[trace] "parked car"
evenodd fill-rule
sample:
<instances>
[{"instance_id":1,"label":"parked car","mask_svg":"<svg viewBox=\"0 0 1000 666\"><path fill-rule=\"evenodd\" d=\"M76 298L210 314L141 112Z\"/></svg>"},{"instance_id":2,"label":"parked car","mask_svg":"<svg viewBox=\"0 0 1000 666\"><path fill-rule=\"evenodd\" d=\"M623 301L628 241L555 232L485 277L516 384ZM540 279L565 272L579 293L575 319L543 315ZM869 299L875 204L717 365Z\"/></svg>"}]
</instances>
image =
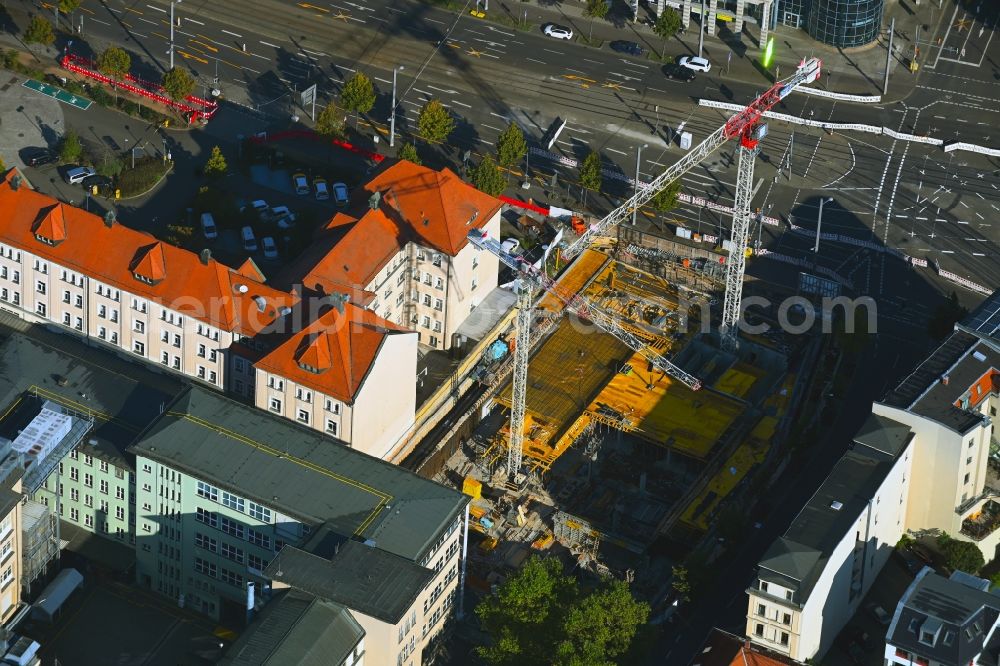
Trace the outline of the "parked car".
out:
<instances>
[{"instance_id":1,"label":"parked car","mask_svg":"<svg viewBox=\"0 0 1000 666\"><path fill-rule=\"evenodd\" d=\"M258 247L257 242L252 227L248 226L244 226L241 230L241 234L244 250L252 252L257 251Z\"/></svg>"},{"instance_id":2,"label":"parked car","mask_svg":"<svg viewBox=\"0 0 1000 666\"><path fill-rule=\"evenodd\" d=\"M261 239L261 244L264 256L269 259L274 259L278 258L278 252L277 247L273 238L268 236Z\"/></svg>"},{"instance_id":3,"label":"parked car","mask_svg":"<svg viewBox=\"0 0 1000 666\"><path fill-rule=\"evenodd\" d=\"M295 223L296 217L295 213L290 211L287 206L279 206L271 209L269 218L268 219L269 222L275 222L280 229L289 229L293 227Z\"/></svg>"},{"instance_id":4,"label":"parked car","mask_svg":"<svg viewBox=\"0 0 1000 666\"><path fill-rule=\"evenodd\" d=\"M894 551L894 553L905 569L913 576L923 569L924 563L915 556L907 549L897 547Z\"/></svg>"},{"instance_id":5,"label":"parked car","mask_svg":"<svg viewBox=\"0 0 1000 666\"><path fill-rule=\"evenodd\" d=\"M573 32L570 28L556 24L547 24L543 30L544 34L550 37L558 39L568 40L573 38Z\"/></svg>"},{"instance_id":6,"label":"parked car","mask_svg":"<svg viewBox=\"0 0 1000 666\"><path fill-rule=\"evenodd\" d=\"M301 196L310 194L310 188L305 174L301 172L293 174L292 178L295 194Z\"/></svg>"},{"instance_id":7,"label":"parked car","mask_svg":"<svg viewBox=\"0 0 1000 666\"><path fill-rule=\"evenodd\" d=\"M211 213L206 212L201 214L201 222L202 232L205 238L209 240L217 239L218 235L218 230Z\"/></svg>"},{"instance_id":8,"label":"parked car","mask_svg":"<svg viewBox=\"0 0 1000 666\"><path fill-rule=\"evenodd\" d=\"M242 213L249 207L252 211L256 212L258 216L263 222L270 213L270 208L266 201L262 200L254 200L240 209Z\"/></svg>"},{"instance_id":9,"label":"parked car","mask_svg":"<svg viewBox=\"0 0 1000 666\"><path fill-rule=\"evenodd\" d=\"M330 195L327 183L324 178L317 178L313 180L313 185L315 193L315 198L320 201L324 200L328 200Z\"/></svg>"},{"instance_id":10,"label":"parked car","mask_svg":"<svg viewBox=\"0 0 1000 666\"><path fill-rule=\"evenodd\" d=\"M692 70L702 72L709 72L711 68L711 64L706 58L701 57L684 56L678 59L677 64Z\"/></svg>"},{"instance_id":11,"label":"parked car","mask_svg":"<svg viewBox=\"0 0 1000 666\"><path fill-rule=\"evenodd\" d=\"M644 51L640 44L636 42L623 40L618 40L610 42L610 48L615 51L618 52L636 56L641 56Z\"/></svg>"},{"instance_id":12,"label":"parked car","mask_svg":"<svg viewBox=\"0 0 1000 666\"><path fill-rule=\"evenodd\" d=\"M82 183L83 187L89 189L95 186L99 188L110 188L112 185L112 178L98 174L95 175L89 176L83 179Z\"/></svg>"},{"instance_id":13,"label":"parked car","mask_svg":"<svg viewBox=\"0 0 1000 666\"><path fill-rule=\"evenodd\" d=\"M669 79L685 82L693 81L696 77L695 72L688 68L683 67L676 63L668 64L663 67L663 74Z\"/></svg>"},{"instance_id":14,"label":"parked car","mask_svg":"<svg viewBox=\"0 0 1000 666\"><path fill-rule=\"evenodd\" d=\"M347 185L342 182L337 182L333 184L333 194L335 203L339 206L345 206L348 202L349 197Z\"/></svg>"},{"instance_id":15,"label":"parked car","mask_svg":"<svg viewBox=\"0 0 1000 666\"><path fill-rule=\"evenodd\" d=\"M22 160L26 166L33 167L37 167L48 164L54 163L58 160L55 153L47 148L37 147L35 148L27 148L22 151Z\"/></svg>"},{"instance_id":16,"label":"parked car","mask_svg":"<svg viewBox=\"0 0 1000 666\"><path fill-rule=\"evenodd\" d=\"M501 249L506 253L512 255L517 253L520 247L519 240L514 238L509 238L502 241L501 245Z\"/></svg>"},{"instance_id":17,"label":"parked car","mask_svg":"<svg viewBox=\"0 0 1000 666\"><path fill-rule=\"evenodd\" d=\"M82 166L69 169L65 175L66 182L70 184L80 184L87 177L95 175L96 171L92 167L86 166Z\"/></svg>"},{"instance_id":18,"label":"parked car","mask_svg":"<svg viewBox=\"0 0 1000 666\"><path fill-rule=\"evenodd\" d=\"M891 622L892 617L885 609L873 603L868 605L868 609L875 617L881 625L886 626Z\"/></svg>"}]
</instances>

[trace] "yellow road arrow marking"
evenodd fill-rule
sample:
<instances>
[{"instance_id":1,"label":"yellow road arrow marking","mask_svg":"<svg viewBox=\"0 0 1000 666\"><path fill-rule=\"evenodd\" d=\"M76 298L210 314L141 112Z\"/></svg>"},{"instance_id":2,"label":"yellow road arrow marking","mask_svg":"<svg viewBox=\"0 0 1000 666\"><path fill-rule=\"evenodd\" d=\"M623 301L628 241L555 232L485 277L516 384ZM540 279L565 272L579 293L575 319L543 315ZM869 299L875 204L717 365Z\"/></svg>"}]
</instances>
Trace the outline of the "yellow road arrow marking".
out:
<instances>
[{"instance_id":1,"label":"yellow road arrow marking","mask_svg":"<svg viewBox=\"0 0 1000 666\"><path fill-rule=\"evenodd\" d=\"M322 7L316 6L306 3L298 3L298 7L299 6L305 9L310 9L323 12L324 13L329 13L328 9Z\"/></svg>"}]
</instances>

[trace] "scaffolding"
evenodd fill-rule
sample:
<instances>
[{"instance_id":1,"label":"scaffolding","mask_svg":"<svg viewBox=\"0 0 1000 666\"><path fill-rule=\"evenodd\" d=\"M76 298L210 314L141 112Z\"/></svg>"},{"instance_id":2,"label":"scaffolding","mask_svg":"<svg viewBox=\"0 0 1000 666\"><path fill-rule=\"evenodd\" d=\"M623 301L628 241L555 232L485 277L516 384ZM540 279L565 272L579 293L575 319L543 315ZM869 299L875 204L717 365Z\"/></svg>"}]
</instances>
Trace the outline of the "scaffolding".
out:
<instances>
[{"instance_id":1,"label":"scaffolding","mask_svg":"<svg viewBox=\"0 0 1000 666\"><path fill-rule=\"evenodd\" d=\"M560 543L575 553L584 553L596 558L600 542L600 533L586 520L562 511L556 511L553 515L553 536Z\"/></svg>"}]
</instances>

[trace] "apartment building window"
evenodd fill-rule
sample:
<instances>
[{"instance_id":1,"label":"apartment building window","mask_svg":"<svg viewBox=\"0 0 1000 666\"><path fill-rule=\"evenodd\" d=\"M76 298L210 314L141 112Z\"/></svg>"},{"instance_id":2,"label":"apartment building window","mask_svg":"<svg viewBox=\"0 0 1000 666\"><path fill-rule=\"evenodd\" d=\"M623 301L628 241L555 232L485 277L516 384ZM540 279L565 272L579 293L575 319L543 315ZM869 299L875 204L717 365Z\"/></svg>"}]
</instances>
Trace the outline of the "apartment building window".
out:
<instances>
[{"instance_id":1,"label":"apartment building window","mask_svg":"<svg viewBox=\"0 0 1000 666\"><path fill-rule=\"evenodd\" d=\"M118 344L118 333L113 331L110 335L110 340L109 340L111 344Z\"/></svg>"},{"instance_id":2,"label":"apartment building window","mask_svg":"<svg viewBox=\"0 0 1000 666\"><path fill-rule=\"evenodd\" d=\"M757 613L755 613L759 616L766 616L766 606L763 604L758 604L757 609Z\"/></svg>"},{"instance_id":3,"label":"apartment building window","mask_svg":"<svg viewBox=\"0 0 1000 666\"><path fill-rule=\"evenodd\" d=\"M46 316L46 305L43 303L36 303L36 313L41 316Z\"/></svg>"},{"instance_id":4,"label":"apartment building window","mask_svg":"<svg viewBox=\"0 0 1000 666\"><path fill-rule=\"evenodd\" d=\"M478 284L478 280L475 278L473 278L471 284L471 290L474 291L477 289Z\"/></svg>"},{"instance_id":5,"label":"apartment building window","mask_svg":"<svg viewBox=\"0 0 1000 666\"><path fill-rule=\"evenodd\" d=\"M251 543L267 549L271 549L271 537L255 530L247 528L247 541Z\"/></svg>"},{"instance_id":6,"label":"apartment building window","mask_svg":"<svg viewBox=\"0 0 1000 666\"><path fill-rule=\"evenodd\" d=\"M439 277L435 279L435 288L441 290L444 288L444 283L443 278Z\"/></svg>"},{"instance_id":7,"label":"apartment building window","mask_svg":"<svg viewBox=\"0 0 1000 666\"><path fill-rule=\"evenodd\" d=\"M253 554L248 554L247 559L247 566L251 569L261 572L269 565L269 561Z\"/></svg>"},{"instance_id":8,"label":"apartment building window","mask_svg":"<svg viewBox=\"0 0 1000 666\"><path fill-rule=\"evenodd\" d=\"M103 514L107 515L109 511L109 503L105 500L99 500L99 509Z\"/></svg>"},{"instance_id":9,"label":"apartment building window","mask_svg":"<svg viewBox=\"0 0 1000 666\"><path fill-rule=\"evenodd\" d=\"M390 299L392 295L392 291L391 288L387 288L384 292L383 297L385 299Z\"/></svg>"},{"instance_id":10,"label":"apartment building window","mask_svg":"<svg viewBox=\"0 0 1000 666\"><path fill-rule=\"evenodd\" d=\"M195 569L197 572L212 578L217 578L217 568L216 564L199 558L195 558Z\"/></svg>"},{"instance_id":11,"label":"apartment building window","mask_svg":"<svg viewBox=\"0 0 1000 666\"><path fill-rule=\"evenodd\" d=\"M134 325L133 327L135 332L141 333L145 333L145 326L144 321L140 320L134 320Z\"/></svg>"},{"instance_id":12,"label":"apartment building window","mask_svg":"<svg viewBox=\"0 0 1000 666\"><path fill-rule=\"evenodd\" d=\"M103 494L109 494L109 485L108 481L104 480L100 480L99 485L99 492Z\"/></svg>"},{"instance_id":13,"label":"apartment building window","mask_svg":"<svg viewBox=\"0 0 1000 666\"><path fill-rule=\"evenodd\" d=\"M119 506L120 507L116 507L116 518L119 520L125 520L125 512L124 508Z\"/></svg>"},{"instance_id":14,"label":"apartment building window","mask_svg":"<svg viewBox=\"0 0 1000 666\"><path fill-rule=\"evenodd\" d=\"M71 326L71 315L68 313L64 313L63 316L63 324L67 326Z\"/></svg>"},{"instance_id":15,"label":"apartment building window","mask_svg":"<svg viewBox=\"0 0 1000 666\"><path fill-rule=\"evenodd\" d=\"M196 520L212 527L218 527L218 515L214 512L198 507L196 510Z\"/></svg>"},{"instance_id":16,"label":"apartment building window","mask_svg":"<svg viewBox=\"0 0 1000 666\"><path fill-rule=\"evenodd\" d=\"M764 635L764 625L760 623L757 623L754 632L755 636L762 638Z\"/></svg>"},{"instance_id":17,"label":"apartment building window","mask_svg":"<svg viewBox=\"0 0 1000 666\"><path fill-rule=\"evenodd\" d=\"M791 625L792 618L790 614L788 613L784 613L782 619L782 623L786 625Z\"/></svg>"},{"instance_id":18,"label":"apartment building window","mask_svg":"<svg viewBox=\"0 0 1000 666\"><path fill-rule=\"evenodd\" d=\"M164 365L169 365L170 357L170 356L167 351L163 351L162 353L161 351L161 363Z\"/></svg>"},{"instance_id":19,"label":"apartment building window","mask_svg":"<svg viewBox=\"0 0 1000 666\"><path fill-rule=\"evenodd\" d=\"M244 562L244 552L240 549L224 542L220 546L220 554L226 558L241 564Z\"/></svg>"},{"instance_id":20,"label":"apartment building window","mask_svg":"<svg viewBox=\"0 0 1000 666\"><path fill-rule=\"evenodd\" d=\"M242 498L227 492L223 491L222 496L222 504L241 513L244 512L245 506L245 500Z\"/></svg>"},{"instance_id":21,"label":"apartment building window","mask_svg":"<svg viewBox=\"0 0 1000 666\"><path fill-rule=\"evenodd\" d=\"M430 340L429 344L433 347L437 347L439 344L439 338L436 336L430 336L429 340Z\"/></svg>"},{"instance_id":22,"label":"apartment building window","mask_svg":"<svg viewBox=\"0 0 1000 666\"><path fill-rule=\"evenodd\" d=\"M789 644L789 634L786 632L781 632L780 635L780 639L779 641L781 645L786 646Z\"/></svg>"},{"instance_id":23,"label":"apartment building window","mask_svg":"<svg viewBox=\"0 0 1000 666\"><path fill-rule=\"evenodd\" d=\"M12 280L13 284L19 284L20 282L20 276L19 271L14 270L13 273Z\"/></svg>"},{"instance_id":24,"label":"apartment building window","mask_svg":"<svg viewBox=\"0 0 1000 666\"><path fill-rule=\"evenodd\" d=\"M428 294L424 294L423 297L423 305L427 306L431 306L432 299L430 295Z\"/></svg>"},{"instance_id":25,"label":"apartment building window","mask_svg":"<svg viewBox=\"0 0 1000 666\"><path fill-rule=\"evenodd\" d=\"M71 303L71 294L68 290L64 290L63 293L63 303L67 304Z\"/></svg>"},{"instance_id":26,"label":"apartment building window","mask_svg":"<svg viewBox=\"0 0 1000 666\"><path fill-rule=\"evenodd\" d=\"M79 479L79 472L77 468L75 467L71 467L70 470L70 476L71 480L76 481L80 480Z\"/></svg>"},{"instance_id":27,"label":"apartment building window","mask_svg":"<svg viewBox=\"0 0 1000 666\"><path fill-rule=\"evenodd\" d=\"M116 487L116 499L123 500L125 499L125 489L122 487ZM116 475L119 471L121 470L116 470Z\"/></svg>"},{"instance_id":28,"label":"apartment building window","mask_svg":"<svg viewBox=\"0 0 1000 666\"><path fill-rule=\"evenodd\" d=\"M203 379L206 377L206 368L198 364L197 369L197 377Z\"/></svg>"},{"instance_id":29,"label":"apartment building window","mask_svg":"<svg viewBox=\"0 0 1000 666\"><path fill-rule=\"evenodd\" d=\"M968 442L968 448L973 448L974 444L974 439L970 439Z\"/></svg>"},{"instance_id":30,"label":"apartment building window","mask_svg":"<svg viewBox=\"0 0 1000 666\"><path fill-rule=\"evenodd\" d=\"M43 281L36 281L36 289L37 293L44 295L46 294L47 284Z\"/></svg>"},{"instance_id":31,"label":"apartment building window","mask_svg":"<svg viewBox=\"0 0 1000 666\"><path fill-rule=\"evenodd\" d=\"M219 517L219 529L224 532L240 539L244 539L244 533L245 527L240 523L225 517Z\"/></svg>"},{"instance_id":32,"label":"apartment building window","mask_svg":"<svg viewBox=\"0 0 1000 666\"><path fill-rule=\"evenodd\" d=\"M426 272L425 272L423 276L423 283L428 286L432 284L432 277L430 273Z\"/></svg>"},{"instance_id":33,"label":"apartment building window","mask_svg":"<svg viewBox=\"0 0 1000 666\"><path fill-rule=\"evenodd\" d=\"M236 587L243 587L244 579L242 575L228 570L222 567L222 573L221 580Z\"/></svg>"},{"instance_id":34,"label":"apartment building window","mask_svg":"<svg viewBox=\"0 0 1000 666\"><path fill-rule=\"evenodd\" d=\"M83 320L80 316L75 318L74 326L75 330L82 331L83 329Z\"/></svg>"},{"instance_id":35,"label":"apartment building window","mask_svg":"<svg viewBox=\"0 0 1000 666\"><path fill-rule=\"evenodd\" d=\"M405 280L406 275L406 271L404 270L405 271L401 271L397 278L396 286L402 285Z\"/></svg>"},{"instance_id":36,"label":"apartment building window","mask_svg":"<svg viewBox=\"0 0 1000 666\"><path fill-rule=\"evenodd\" d=\"M72 521L77 522L79 521L79 513L78 509L74 508L70 508L70 517Z\"/></svg>"},{"instance_id":37,"label":"apartment building window","mask_svg":"<svg viewBox=\"0 0 1000 666\"><path fill-rule=\"evenodd\" d=\"M338 436L338 426L337 422L333 421L334 420L327 419L326 424L326 432L334 436Z\"/></svg>"},{"instance_id":38,"label":"apartment building window","mask_svg":"<svg viewBox=\"0 0 1000 666\"><path fill-rule=\"evenodd\" d=\"M435 299L434 308L435 310L439 311L443 311L443 300L439 298Z\"/></svg>"},{"instance_id":39,"label":"apartment building window","mask_svg":"<svg viewBox=\"0 0 1000 666\"><path fill-rule=\"evenodd\" d=\"M178 356L173 356L172 361L172 367L177 370L181 370L181 366L180 357Z\"/></svg>"},{"instance_id":40,"label":"apartment building window","mask_svg":"<svg viewBox=\"0 0 1000 666\"><path fill-rule=\"evenodd\" d=\"M269 387L280 391L283 390L283 380L275 378L274 376L270 376L268 382Z\"/></svg>"},{"instance_id":41,"label":"apartment building window","mask_svg":"<svg viewBox=\"0 0 1000 666\"><path fill-rule=\"evenodd\" d=\"M93 475L88 473L84 475L84 485L89 488L93 487Z\"/></svg>"},{"instance_id":42,"label":"apartment building window","mask_svg":"<svg viewBox=\"0 0 1000 666\"><path fill-rule=\"evenodd\" d=\"M133 342L133 352L141 356L145 356L145 346L143 342L137 340Z\"/></svg>"},{"instance_id":43,"label":"apartment building window","mask_svg":"<svg viewBox=\"0 0 1000 666\"><path fill-rule=\"evenodd\" d=\"M398 306L402 304L405 298L403 293L399 293L397 297L396 302L396 306Z\"/></svg>"},{"instance_id":44,"label":"apartment building window","mask_svg":"<svg viewBox=\"0 0 1000 666\"><path fill-rule=\"evenodd\" d=\"M248 514L259 521L269 523L271 519L271 514L270 510L254 502L250 501Z\"/></svg>"},{"instance_id":45,"label":"apartment building window","mask_svg":"<svg viewBox=\"0 0 1000 666\"><path fill-rule=\"evenodd\" d=\"M218 383L217 379L217 375L216 371L209 371L209 375L208 380L211 383L216 384Z\"/></svg>"},{"instance_id":46,"label":"apartment building window","mask_svg":"<svg viewBox=\"0 0 1000 666\"><path fill-rule=\"evenodd\" d=\"M434 323L433 328L434 332L441 332L442 328L442 325L440 321L435 320Z\"/></svg>"},{"instance_id":47,"label":"apartment building window","mask_svg":"<svg viewBox=\"0 0 1000 666\"><path fill-rule=\"evenodd\" d=\"M967 472L964 476L964 483L967 484L970 482L970 474L968 473Z\"/></svg>"},{"instance_id":48,"label":"apartment building window","mask_svg":"<svg viewBox=\"0 0 1000 666\"><path fill-rule=\"evenodd\" d=\"M133 309L143 313L147 313L147 306L145 302L135 298L132 298L132 305Z\"/></svg>"},{"instance_id":49,"label":"apartment building window","mask_svg":"<svg viewBox=\"0 0 1000 666\"><path fill-rule=\"evenodd\" d=\"M84 454L84 464L90 467L94 466L93 465L93 456L89 454Z\"/></svg>"},{"instance_id":50,"label":"apartment building window","mask_svg":"<svg viewBox=\"0 0 1000 666\"><path fill-rule=\"evenodd\" d=\"M473 259L471 268L474 270L478 267L479 262L478 261L478 256L474 256Z\"/></svg>"},{"instance_id":51,"label":"apartment building window","mask_svg":"<svg viewBox=\"0 0 1000 666\"><path fill-rule=\"evenodd\" d=\"M280 399L275 398L271 397L269 403L269 407L270 411L280 414L282 413L282 403Z\"/></svg>"},{"instance_id":52,"label":"apartment building window","mask_svg":"<svg viewBox=\"0 0 1000 666\"><path fill-rule=\"evenodd\" d=\"M0 299L4 300L5 301L9 301L9 291L7 288L4 288L0 289Z\"/></svg>"},{"instance_id":53,"label":"apartment building window","mask_svg":"<svg viewBox=\"0 0 1000 666\"><path fill-rule=\"evenodd\" d=\"M967 459L966 464L969 465L972 463L973 459L972 457L967 457Z\"/></svg>"},{"instance_id":54,"label":"apartment building window","mask_svg":"<svg viewBox=\"0 0 1000 666\"><path fill-rule=\"evenodd\" d=\"M297 420L302 423L307 424L309 423L309 412L304 409L297 409Z\"/></svg>"},{"instance_id":55,"label":"apartment building window","mask_svg":"<svg viewBox=\"0 0 1000 666\"><path fill-rule=\"evenodd\" d=\"M107 309L105 305L98 305L97 312L98 316L101 318L106 318L107 314Z\"/></svg>"},{"instance_id":56,"label":"apartment building window","mask_svg":"<svg viewBox=\"0 0 1000 666\"><path fill-rule=\"evenodd\" d=\"M82 295L78 294L75 297L74 303L75 307L79 308L83 307L83 300Z\"/></svg>"},{"instance_id":57,"label":"apartment building window","mask_svg":"<svg viewBox=\"0 0 1000 666\"><path fill-rule=\"evenodd\" d=\"M296 391L296 397L304 402L308 403L312 403L312 392L301 387L298 387Z\"/></svg>"},{"instance_id":58,"label":"apartment building window","mask_svg":"<svg viewBox=\"0 0 1000 666\"><path fill-rule=\"evenodd\" d=\"M196 494L201 497L203 497L212 501L218 502L219 489L209 484L199 481L196 483Z\"/></svg>"},{"instance_id":59,"label":"apartment building window","mask_svg":"<svg viewBox=\"0 0 1000 666\"><path fill-rule=\"evenodd\" d=\"M70 491L71 500L74 501L78 501L79 499L79 493L78 489L74 488L71 488Z\"/></svg>"},{"instance_id":60,"label":"apartment building window","mask_svg":"<svg viewBox=\"0 0 1000 666\"><path fill-rule=\"evenodd\" d=\"M206 356L206 345L202 344L199 343L197 349L197 356L203 358L207 357Z\"/></svg>"},{"instance_id":61,"label":"apartment building window","mask_svg":"<svg viewBox=\"0 0 1000 666\"><path fill-rule=\"evenodd\" d=\"M209 551L216 554L218 548L216 540L208 536L201 533L195 533L195 546Z\"/></svg>"},{"instance_id":62,"label":"apartment building window","mask_svg":"<svg viewBox=\"0 0 1000 666\"><path fill-rule=\"evenodd\" d=\"M425 328L430 328L430 317L428 316L424 316L422 320L422 326Z\"/></svg>"}]
</instances>

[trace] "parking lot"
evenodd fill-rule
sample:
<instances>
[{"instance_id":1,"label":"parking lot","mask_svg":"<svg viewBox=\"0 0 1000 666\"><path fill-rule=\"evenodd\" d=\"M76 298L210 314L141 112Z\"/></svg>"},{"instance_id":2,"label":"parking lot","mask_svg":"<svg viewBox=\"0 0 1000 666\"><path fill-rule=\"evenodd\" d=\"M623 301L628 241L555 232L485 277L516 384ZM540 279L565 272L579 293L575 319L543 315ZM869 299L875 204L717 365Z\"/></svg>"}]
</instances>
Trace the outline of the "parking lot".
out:
<instances>
[{"instance_id":1,"label":"parking lot","mask_svg":"<svg viewBox=\"0 0 1000 666\"><path fill-rule=\"evenodd\" d=\"M42 644L40 655L46 664L58 662L61 666L86 666L138 664L153 666L175 666L179 664L215 664L221 653L219 645L228 646L231 641L217 636L232 637L211 624L210 620L193 614L148 593L123 584L89 580L67 602L54 625L37 623L21 625L25 634Z\"/></svg>"}]
</instances>

